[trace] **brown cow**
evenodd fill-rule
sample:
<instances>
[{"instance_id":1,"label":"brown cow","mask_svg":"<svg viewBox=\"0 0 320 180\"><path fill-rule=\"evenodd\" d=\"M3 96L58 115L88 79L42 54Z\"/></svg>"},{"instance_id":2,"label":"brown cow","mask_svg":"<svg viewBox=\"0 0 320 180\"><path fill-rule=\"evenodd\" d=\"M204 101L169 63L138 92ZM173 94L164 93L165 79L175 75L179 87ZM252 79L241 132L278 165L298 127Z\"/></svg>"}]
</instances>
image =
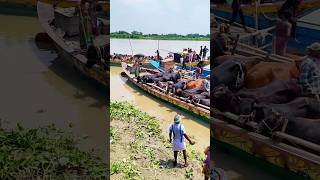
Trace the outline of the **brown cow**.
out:
<instances>
[{"instance_id":1,"label":"brown cow","mask_svg":"<svg viewBox=\"0 0 320 180\"><path fill-rule=\"evenodd\" d=\"M224 56L220 56L214 59L213 63L213 67L216 67L225 62L231 60L236 60L241 62L245 67L246 71L250 70L251 68L252 67L260 62L265 60L265 59L259 56L255 56L247 57L236 55L222 55Z\"/></svg>"},{"instance_id":2,"label":"brown cow","mask_svg":"<svg viewBox=\"0 0 320 180\"><path fill-rule=\"evenodd\" d=\"M269 62L261 62L255 65L247 72L245 80L245 87L248 88L258 88L266 85L274 81L275 80L284 80L297 79L299 75L299 70L297 67L297 63L293 62L291 63Z\"/></svg>"},{"instance_id":3,"label":"brown cow","mask_svg":"<svg viewBox=\"0 0 320 180\"><path fill-rule=\"evenodd\" d=\"M204 80L202 79L198 79L194 80L189 80L191 81L187 82L186 89L187 89L202 88L204 85Z\"/></svg>"}]
</instances>

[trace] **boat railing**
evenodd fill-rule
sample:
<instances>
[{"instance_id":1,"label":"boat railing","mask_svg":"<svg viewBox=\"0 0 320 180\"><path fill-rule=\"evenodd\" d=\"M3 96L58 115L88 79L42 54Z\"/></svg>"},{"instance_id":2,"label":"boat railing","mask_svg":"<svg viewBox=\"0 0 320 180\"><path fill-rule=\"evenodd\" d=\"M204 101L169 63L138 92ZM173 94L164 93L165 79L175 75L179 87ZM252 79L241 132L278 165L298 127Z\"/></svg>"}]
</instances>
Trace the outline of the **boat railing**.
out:
<instances>
[{"instance_id":1,"label":"boat railing","mask_svg":"<svg viewBox=\"0 0 320 180\"><path fill-rule=\"evenodd\" d=\"M270 132L270 138L274 140L274 141L281 142L285 139L287 145L289 143L288 142L297 147L302 146L307 149L309 149L305 151L311 150L313 152L317 152L315 153L320 154L320 145L314 143L292 135L285 133L285 131L287 124L288 120L284 119L281 130L279 131ZM243 116L234 114L229 112L222 112L218 109L212 108L211 111L216 116L222 116L233 122L233 124L240 125L240 127L250 127L255 130L256 128L256 131L259 127L259 123L253 121L252 118L253 114ZM214 120L217 118L211 118ZM261 133L256 132L259 134Z\"/></svg>"}]
</instances>

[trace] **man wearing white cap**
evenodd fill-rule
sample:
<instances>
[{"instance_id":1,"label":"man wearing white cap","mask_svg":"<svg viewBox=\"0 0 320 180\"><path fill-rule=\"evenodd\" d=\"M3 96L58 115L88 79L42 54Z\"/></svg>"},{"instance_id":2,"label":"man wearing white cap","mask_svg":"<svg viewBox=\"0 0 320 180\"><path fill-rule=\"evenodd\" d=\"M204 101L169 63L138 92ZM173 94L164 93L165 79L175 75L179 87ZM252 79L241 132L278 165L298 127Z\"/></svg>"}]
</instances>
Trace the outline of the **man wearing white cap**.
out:
<instances>
[{"instance_id":1,"label":"man wearing white cap","mask_svg":"<svg viewBox=\"0 0 320 180\"><path fill-rule=\"evenodd\" d=\"M191 141L191 140L186 133L184 126L180 123L181 119L181 116L177 114L174 119L174 123L170 126L169 132L169 136L170 144L172 141L172 134L173 136L173 143L174 159L174 166L178 165L177 164L177 156L179 151L183 151L183 154L185 163L185 167L188 166L187 160L186 149L186 145L184 139L184 137L188 140L191 145L192 145L196 142Z\"/></svg>"},{"instance_id":2,"label":"man wearing white cap","mask_svg":"<svg viewBox=\"0 0 320 180\"><path fill-rule=\"evenodd\" d=\"M313 43L313 44L307 47L308 52L308 56L307 57L302 63L300 67L299 83L302 87L302 89L303 95L316 97L317 100L320 101L319 97L320 91L320 43Z\"/></svg>"}]
</instances>

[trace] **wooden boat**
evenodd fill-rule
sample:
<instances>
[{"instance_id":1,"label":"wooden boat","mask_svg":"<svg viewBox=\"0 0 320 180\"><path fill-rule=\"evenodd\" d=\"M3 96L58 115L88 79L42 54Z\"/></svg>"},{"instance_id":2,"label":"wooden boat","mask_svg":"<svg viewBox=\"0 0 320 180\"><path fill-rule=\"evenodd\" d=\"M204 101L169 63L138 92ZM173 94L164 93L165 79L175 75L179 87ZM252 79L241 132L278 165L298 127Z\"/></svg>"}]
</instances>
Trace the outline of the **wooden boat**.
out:
<instances>
[{"instance_id":1,"label":"wooden boat","mask_svg":"<svg viewBox=\"0 0 320 180\"><path fill-rule=\"evenodd\" d=\"M208 121L209 121L210 117L210 112L209 107L206 107L200 104L194 104L187 102L186 101L171 94L167 94L164 90L154 85L149 83L145 84L141 83L137 83L137 79L134 76L134 75L127 71L126 68L128 64L123 62L121 63L122 65L123 71L122 75L126 76L130 82L131 82L138 87L152 95L164 101L174 105L186 111L203 118ZM151 70L148 70L149 74L152 70L154 74L157 71L149 69Z\"/></svg>"},{"instance_id":2,"label":"wooden boat","mask_svg":"<svg viewBox=\"0 0 320 180\"><path fill-rule=\"evenodd\" d=\"M254 27L256 26L256 13L258 16L258 27L261 29L267 28L271 26L269 18L274 16L278 13L277 12L281 7L284 2L285 1L278 1L270 3L265 3L257 4L257 7L255 3L251 4L246 4L242 6L243 14L244 12L246 22L249 26ZM216 1L211 1L211 9L213 13L217 16L223 17L228 19L231 17L232 13L232 9L230 4L223 3L225 4L213 3ZM320 0L305 0L299 7L299 13L303 13L312 9L316 8L320 8Z\"/></svg>"},{"instance_id":3,"label":"wooden boat","mask_svg":"<svg viewBox=\"0 0 320 180\"><path fill-rule=\"evenodd\" d=\"M44 3L39 1L37 4L37 9L39 20L43 28L53 41L58 54L62 59L71 64L78 70L85 75L94 79L104 85L109 87L109 72L105 70L101 67L96 67L88 68L86 65L87 60L86 56L82 54L79 50L79 45L78 41L73 38L65 38L61 35L61 31L52 26L51 27L51 23L54 19L54 10L51 4ZM95 43L103 46L109 44L109 36L105 35L100 35L95 39Z\"/></svg>"},{"instance_id":4,"label":"wooden boat","mask_svg":"<svg viewBox=\"0 0 320 180\"><path fill-rule=\"evenodd\" d=\"M5 0L0 0L0 13L10 14L25 15L36 16L37 14L37 1L39 0L9 0L11 1ZM59 4L57 4L61 7L74 7L79 2L76 0L59 0ZM109 15L109 10L110 4L109 6L109 1L99 1L99 2L102 6L103 11L108 15ZM47 4L51 4L55 1L53 0L42 0L42 2L49 3Z\"/></svg>"},{"instance_id":5,"label":"wooden boat","mask_svg":"<svg viewBox=\"0 0 320 180\"><path fill-rule=\"evenodd\" d=\"M248 130L238 126L239 123L243 123L244 118L250 118L248 117L238 116L234 114L222 112L215 108L211 108L211 135L213 144L224 148L228 151L247 160L268 168L273 173L284 176L284 179L299 179L303 178L320 179L320 145L315 144L287 134L283 131L273 132L271 138ZM293 61L295 57L284 57L272 54L262 50L239 42L234 54L245 56L253 56L268 57L270 61L283 62L288 62ZM248 125L253 122L247 121Z\"/></svg>"}]
</instances>

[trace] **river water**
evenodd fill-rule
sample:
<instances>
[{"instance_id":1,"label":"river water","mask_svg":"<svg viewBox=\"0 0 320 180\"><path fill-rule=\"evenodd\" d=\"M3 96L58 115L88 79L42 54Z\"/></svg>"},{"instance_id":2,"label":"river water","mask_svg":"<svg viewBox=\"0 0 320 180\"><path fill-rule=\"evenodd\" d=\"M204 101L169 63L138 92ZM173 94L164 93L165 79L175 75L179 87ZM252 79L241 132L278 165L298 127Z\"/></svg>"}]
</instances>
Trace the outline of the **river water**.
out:
<instances>
[{"instance_id":1,"label":"river water","mask_svg":"<svg viewBox=\"0 0 320 180\"><path fill-rule=\"evenodd\" d=\"M165 57L168 55L168 52L180 52L185 48L190 48L194 50L195 50L198 54L200 50L200 46L206 46L209 50L210 48L210 42L208 41L198 41L176 40L140 40L118 39L110 39L110 52L112 53L127 54L139 54L139 53L150 56L152 55L155 56L156 54L156 50L158 49L158 45L159 43L159 48L160 56ZM210 51L207 52L207 58L210 54Z\"/></svg>"},{"instance_id":2,"label":"river water","mask_svg":"<svg viewBox=\"0 0 320 180\"><path fill-rule=\"evenodd\" d=\"M5 22L0 27L0 80L1 84L0 103L0 116L3 126L10 128L15 126L18 122L27 127L36 127L49 124L54 123L59 127L69 131L70 130L77 136L89 136L79 145L83 148L88 150L94 148L99 156L106 160L107 129L106 102L109 91L98 84L82 76L64 63L59 59L54 51L39 49L34 40L36 34L43 31L36 17L10 16L0 15L0 22Z\"/></svg>"}]
</instances>

